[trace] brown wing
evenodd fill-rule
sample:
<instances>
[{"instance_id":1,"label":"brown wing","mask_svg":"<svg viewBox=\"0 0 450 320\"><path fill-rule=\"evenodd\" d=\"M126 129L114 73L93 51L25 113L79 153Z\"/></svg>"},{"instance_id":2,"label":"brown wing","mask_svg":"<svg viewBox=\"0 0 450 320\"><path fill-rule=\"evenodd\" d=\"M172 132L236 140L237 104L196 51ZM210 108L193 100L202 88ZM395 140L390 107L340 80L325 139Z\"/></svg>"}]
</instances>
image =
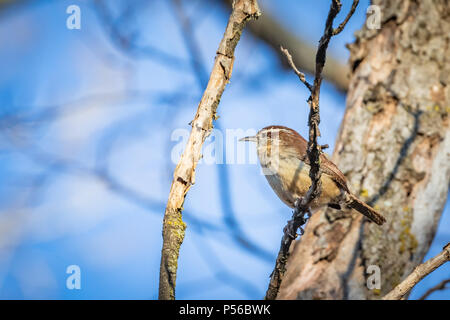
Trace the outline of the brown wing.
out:
<instances>
[{"instance_id":1,"label":"brown wing","mask_svg":"<svg viewBox=\"0 0 450 320\"><path fill-rule=\"evenodd\" d=\"M343 174L334 163L330 160L329 160L325 154L321 154L320 157L320 169L325 173L332 177L332 179L342 187L345 191L350 192L347 185L347 181L344 175Z\"/></svg>"},{"instance_id":2,"label":"brown wing","mask_svg":"<svg viewBox=\"0 0 450 320\"><path fill-rule=\"evenodd\" d=\"M279 132L281 140L282 141L286 142L286 145L293 146L295 149L296 154L300 154L300 159L309 165L310 163L309 159L307 155L307 147L308 143L300 134L293 130L289 128L281 126L272 126L263 129L279 129ZM341 187L346 191L350 192L347 185L347 181L344 175L332 161L328 159L326 155L322 153L320 156L320 166L321 172L328 175Z\"/></svg>"}]
</instances>

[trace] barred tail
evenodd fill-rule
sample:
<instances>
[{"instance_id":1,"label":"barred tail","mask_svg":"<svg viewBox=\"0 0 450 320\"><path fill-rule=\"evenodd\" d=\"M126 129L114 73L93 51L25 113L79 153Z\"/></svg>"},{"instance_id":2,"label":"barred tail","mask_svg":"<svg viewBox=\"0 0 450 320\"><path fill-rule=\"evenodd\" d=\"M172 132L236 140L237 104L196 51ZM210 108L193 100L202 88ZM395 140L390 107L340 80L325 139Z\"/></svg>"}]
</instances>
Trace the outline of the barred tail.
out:
<instances>
[{"instance_id":1,"label":"barred tail","mask_svg":"<svg viewBox=\"0 0 450 320\"><path fill-rule=\"evenodd\" d=\"M386 221L385 217L363 202L357 198L353 195L349 195L350 197L349 202L348 200L347 204L349 207L354 209L361 213L372 221L379 225L381 225Z\"/></svg>"}]
</instances>

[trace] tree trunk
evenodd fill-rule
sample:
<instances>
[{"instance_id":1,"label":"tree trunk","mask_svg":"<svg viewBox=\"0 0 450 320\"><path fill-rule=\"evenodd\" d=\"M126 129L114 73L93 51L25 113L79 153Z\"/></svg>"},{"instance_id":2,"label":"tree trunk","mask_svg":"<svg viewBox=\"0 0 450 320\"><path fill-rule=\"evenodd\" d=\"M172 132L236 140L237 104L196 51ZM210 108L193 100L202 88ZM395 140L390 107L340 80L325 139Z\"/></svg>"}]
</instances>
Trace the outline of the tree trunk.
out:
<instances>
[{"instance_id":1,"label":"tree trunk","mask_svg":"<svg viewBox=\"0 0 450 320\"><path fill-rule=\"evenodd\" d=\"M365 26L357 35L355 43L350 45L352 74L347 99L347 107L335 148L333 159L349 180L349 186L362 199L384 214L388 222L381 227L366 221L356 213L351 214L329 209L315 213L310 220L301 239L293 244L287 270L277 299L377 299L387 293L404 278L422 261L433 239L447 196L450 177L450 134L448 117L450 101L450 3L445 0L399 1L380 0L372 2L381 8L381 29L371 31ZM369 290L366 285L371 265L379 266L381 274L381 288Z\"/></svg>"}]
</instances>

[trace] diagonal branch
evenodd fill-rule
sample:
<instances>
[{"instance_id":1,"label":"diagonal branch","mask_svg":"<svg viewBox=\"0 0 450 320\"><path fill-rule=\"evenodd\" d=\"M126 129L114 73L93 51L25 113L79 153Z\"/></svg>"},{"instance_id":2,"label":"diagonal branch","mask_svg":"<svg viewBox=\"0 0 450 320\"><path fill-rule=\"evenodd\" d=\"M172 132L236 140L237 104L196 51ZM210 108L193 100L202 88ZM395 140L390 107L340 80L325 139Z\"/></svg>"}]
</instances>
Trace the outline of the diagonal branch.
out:
<instances>
[{"instance_id":1,"label":"diagonal branch","mask_svg":"<svg viewBox=\"0 0 450 320\"><path fill-rule=\"evenodd\" d=\"M319 125L320 121L319 102L320 90L322 79L322 72L325 65L327 48L330 41L334 34L333 22L341 8L341 2L338 0L332 0L329 12L326 21L324 33L320 40L316 55L315 76L314 82L312 88L307 82L303 80L292 60L293 59L289 59L290 54L282 49L295 73L299 76L301 82L303 82L311 92L308 102L310 109L308 122L309 130L309 137L307 153L311 166L309 174L312 184L304 197L296 201L292 219L289 221L284 229L284 233L274 269L271 275L269 285L265 299L270 300L276 299L281 283L284 274L286 270L286 265L289 255L289 249L292 242L297 236L298 228L302 232L301 226L305 224L310 214L309 204L320 195L322 188L320 179L321 175L319 157L322 150L316 139L320 136Z\"/></svg>"},{"instance_id":2,"label":"diagonal branch","mask_svg":"<svg viewBox=\"0 0 450 320\"><path fill-rule=\"evenodd\" d=\"M220 176L219 190L221 195L221 204L225 223L230 230L233 237L243 248L255 255L268 261L272 261L273 258L271 253L246 236L235 216L232 206L230 198L228 175L226 166L216 166ZM195 71L195 75L200 88L202 89L206 87L208 79L206 68L202 63L203 59L202 59L200 47L193 31L191 20L184 11L182 5L181 0L172 0L177 18L180 22L182 28L181 29L186 46L191 56L191 60ZM220 123L216 122L216 129L220 130Z\"/></svg>"},{"instance_id":3,"label":"diagonal branch","mask_svg":"<svg viewBox=\"0 0 450 320\"><path fill-rule=\"evenodd\" d=\"M217 117L216 111L222 95L231 76L234 59L234 51L245 25L250 19L256 18L261 14L256 0L235 0L231 14L223 37L219 45L211 74L208 83L198 107L197 112L192 123L192 129L185 149L175 169L174 176L164 216L163 227L163 246L161 256L159 292L159 298L164 300L175 299L175 290L179 251L181 245L183 241L186 226L182 219L182 208L186 194L195 181L195 169L201 157L201 151L203 143L212 130L213 120Z\"/></svg>"},{"instance_id":4,"label":"diagonal branch","mask_svg":"<svg viewBox=\"0 0 450 320\"><path fill-rule=\"evenodd\" d=\"M403 298L412 288L426 276L442 265L450 260L450 242L443 249L443 251L436 256L430 259L424 263L417 266L411 274L391 291L387 295L383 297L383 300L399 300Z\"/></svg>"},{"instance_id":5,"label":"diagonal branch","mask_svg":"<svg viewBox=\"0 0 450 320\"><path fill-rule=\"evenodd\" d=\"M293 70L296 74L301 82L307 87L310 92L311 92L313 88L312 88L311 84L309 84L305 77L304 73L300 72L293 61L293 59L289 51L281 46L280 48L281 52L285 55L288 62L288 63Z\"/></svg>"}]
</instances>

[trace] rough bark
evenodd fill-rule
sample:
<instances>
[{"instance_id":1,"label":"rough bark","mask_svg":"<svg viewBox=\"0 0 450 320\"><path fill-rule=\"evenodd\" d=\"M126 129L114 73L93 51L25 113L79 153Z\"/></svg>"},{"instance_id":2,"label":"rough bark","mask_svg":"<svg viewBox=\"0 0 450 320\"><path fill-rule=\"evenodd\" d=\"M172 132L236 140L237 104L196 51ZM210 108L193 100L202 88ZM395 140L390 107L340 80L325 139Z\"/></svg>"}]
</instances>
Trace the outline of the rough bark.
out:
<instances>
[{"instance_id":1,"label":"rough bark","mask_svg":"<svg viewBox=\"0 0 450 320\"><path fill-rule=\"evenodd\" d=\"M406 277L423 259L433 239L447 196L450 177L450 134L448 117L450 101L450 54L449 49L450 33L450 3L444 0L402 1L377 0L372 3L380 6L382 15L381 30L369 30L365 27L357 34L355 43L350 45L352 74L347 99L347 107L332 158L349 180L352 191L385 215L388 221L383 227L366 222L358 215L341 212L331 209L313 214L300 241L293 244L286 274L277 299L377 299L388 293ZM369 265L378 265L381 271L381 289L368 290L366 284L366 270Z\"/></svg>"},{"instance_id":2,"label":"rough bark","mask_svg":"<svg viewBox=\"0 0 450 320\"><path fill-rule=\"evenodd\" d=\"M192 122L192 129L186 146L175 170L163 221L163 246L161 256L159 292L159 299L166 300L175 299L176 274L177 274L179 251L184 238L186 225L182 220L182 213L184 200L189 189L195 182L195 169L200 158L203 144L213 127L213 120L217 118L216 111L225 88L231 76L234 60L234 51L247 21L260 15L257 0L235 0L233 4L233 8L223 37L219 45L209 80L198 107L197 112Z\"/></svg>"}]
</instances>

